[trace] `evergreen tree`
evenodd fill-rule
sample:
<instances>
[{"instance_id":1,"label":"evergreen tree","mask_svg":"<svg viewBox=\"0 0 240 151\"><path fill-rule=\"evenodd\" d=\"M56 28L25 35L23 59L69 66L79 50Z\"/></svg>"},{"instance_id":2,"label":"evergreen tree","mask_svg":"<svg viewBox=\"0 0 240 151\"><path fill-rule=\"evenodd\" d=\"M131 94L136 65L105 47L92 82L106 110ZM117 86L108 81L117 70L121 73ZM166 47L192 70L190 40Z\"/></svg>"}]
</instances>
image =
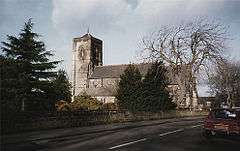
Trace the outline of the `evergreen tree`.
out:
<instances>
[{"instance_id":1,"label":"evergreen tree","mask_svg":"<svg viewBox=\"0 0 240 151\"><path fill-rule=\"evenodd\" d=\"M53 94L55 95L55 100L58 101L62 100L67 102L71 102L71 85L67 77L67 73L63 70L59 70L57 74L57 75L56 79L53 80L53 84L54 90Z\"/></svg>"},{"instance_id":2,"label":"evergreen tree","mask_svg":"<svg viewBox=\"0 0 240 151\"><path fill-rule=\"evenodd\" d=\"M139 97L141 92L139 91L141 86L141 79L142 77L137 67L136 69L133 64L132 66L131 63L125 70L123 74L120 77L120 81L119 83L116 97L118 101L119 107L124 109L128 109L130 111L134 111L132 112L139 110Z\"/></svg>"},{"instance_id":3,"label":"evergreen tree","mask_svg":"<svg viewBox=\"0 0 240 151\"><path fill-rule=\"evenodd\" d=\"M19 90L19 87L17 79L18 69L16 66L16 60L15 60L12 58L7 58L2 55L0 55L0 102L1 112L6 111L13 111L18 110L21 105L20 102L16 101L17 99L16 97Z\"/></svg>"},{"instance_id":4,"label":"evergreen tree","mask_svg":"<svg viewBox=\"0 0 240 151\"><path fill-rule=\"evenodd\" d=\"M143 80L142 85L142 93L141 106L142 110L146 111L157 112L161 110L166 110L173 109L177 106L172 102L172 100L170 97L168 90L167 91L168 80L166 76L167 70L164 65L163 62L154 62L151 67L148 71Z\"/></svg>"},{"instance_id":5,"label":"evergreen tree","mask_svg":"<svg viewBox=\"0 0 240 151\"><path fill-rule=\"evenodd\" d=\"M18 37L11 36L7 36L8 42L2 42L2 46L1 48L2 52L1 59L1 101L1 105L8 108L7 104L14 104L13 108L16 109L12 111L29 110L49 109L54 107L54 102L52 102L49 92L53 87L51 80L56 76L56 72L52 71L60 61L49 61L48 57L52 56L51 52L46 50L43 42L38 40L39 35L32 31L33 24L30 19L25 25Z\"/></svg>"}]
</instances>

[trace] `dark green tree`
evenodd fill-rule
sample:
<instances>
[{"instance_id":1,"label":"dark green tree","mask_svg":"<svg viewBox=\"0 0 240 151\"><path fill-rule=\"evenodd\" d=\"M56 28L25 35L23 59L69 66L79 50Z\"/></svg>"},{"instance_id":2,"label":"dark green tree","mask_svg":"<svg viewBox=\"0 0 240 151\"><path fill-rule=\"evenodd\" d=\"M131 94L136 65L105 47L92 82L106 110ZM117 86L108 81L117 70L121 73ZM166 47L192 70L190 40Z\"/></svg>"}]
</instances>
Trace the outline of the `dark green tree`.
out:
<instances>
[{"instance_id":1,"label":"dark green tree","mask_svg":"<svg viewBox=\"0 0 240 151\"><path fill-rule=\"evenodd\" d=\"M134 65L130 64L125 70L123 74L120 77L120 81L119 83L116 97L118 101L119 107L123 109L126 109L133 112L139 110L140 100L139 100L140 98L139 97L141 93L140 91L141 83L141 79L142 77L138 69Z\"/></svg>"},{"instance_id":2,"label":"dark green tree","mask_svg":"<svg viewBox=\"0 0 240 151\"><path fill-rule=\"evenodd\" d=\"M62 100L67 102L71 102L71 85L68 79L67 74L64 70L59 70L57 74L57 75L56 79L53 80L53 85L54 89L52 90L54 90L53 94L55 95L54 99L57 101L58 101Z\"/></svg>"},{"instance_id":3,"label":"dark green tree","mask_svg":"<svg viewBox=\"0 0 240 151\"><path fill-rule=\"evenodd\" d=\"M142 85L142 90L141 109L145 111L156 112L164 110L174 109L176 106L172 101L172 100L167 89L168 84L169 84L168 80L166 76L167 72L167 70L164 65L162 61L153 63L151 67L148 71L143 80Z\"/></svg>"},{"instance_id":4,"label":"dark green tree","mask_svg":"<svg viewBox=\"0 0 240 151\"><path fill-rule=\"evenodd\" d=\"M30 110L48 110L54 107L54 103L50 96L49 92L53 87L51 80L56 76L56 72L51 69L55 68L59 61L49 61L49 57L53 55L51 52L46 50L45 45L42 41L38 40L39 34L32 32L33 24L30 19L25 25L21 31L18 37L12 36L7 35L7 42L2 42L1 51L2 51L1 56L1 102L2 108L9 109L7 108L14 109L11 111Z\"/></svg>"},{"instance_id":5,"label":"dark green tree","mask_svg":"<svg viewBox=\"0 0 240 151\"><path fill-rule=\"evenodd\" d=\"M1 53L0 58L0 102L1 112L6 111L13 111L18 110L21 105L20 102L16 101L17 99L16 97L19 92L19 85L17 84L18 80L17 82L18 75L17 77L18 72L18 68L16 66L16 60L15 60L12 58L8 58L4 57Z\"/></svg>"}]
</instances>

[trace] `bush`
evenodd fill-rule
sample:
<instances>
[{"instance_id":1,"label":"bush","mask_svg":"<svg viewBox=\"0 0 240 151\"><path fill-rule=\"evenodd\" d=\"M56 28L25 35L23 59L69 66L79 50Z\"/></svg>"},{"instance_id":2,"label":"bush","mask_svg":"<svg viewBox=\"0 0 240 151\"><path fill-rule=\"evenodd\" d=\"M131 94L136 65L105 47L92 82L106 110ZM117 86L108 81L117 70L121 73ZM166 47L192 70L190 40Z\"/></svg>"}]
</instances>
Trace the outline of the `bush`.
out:
<instances>
[{"instance_id":1,"label":"bush","mask_svg":"<svg viewBox=\"0 0 240 151\"><path fill-rule=\"evenodd\" d=\"M104 105L103 103L102 109L105 110L118 110L118 107L116 103L105 103Z\"/></svg>"},{"instance_id":2,"label":"bush","mask_svg":"<svg viewBox=\"0 0 240 151\"><path fill-rule=\"evenodd\" d=\"M71 110L69 103L66 101L60 100L62 101L58 101L55 105L57 111L67 111Z\"/></svg>"},{"instance_id":3,"label":"bush","mask_svg":"<svg viewBox=\"0 0 240 151\"><path fill-rule=\"evenodd\" d=\"M69 104L71 110L97 110L102 108L103 103L94 98L92 98L92 97L88 95L84 92L83 94L79 95L74 98L74 101Z\"/></svg>"}]
</instances>

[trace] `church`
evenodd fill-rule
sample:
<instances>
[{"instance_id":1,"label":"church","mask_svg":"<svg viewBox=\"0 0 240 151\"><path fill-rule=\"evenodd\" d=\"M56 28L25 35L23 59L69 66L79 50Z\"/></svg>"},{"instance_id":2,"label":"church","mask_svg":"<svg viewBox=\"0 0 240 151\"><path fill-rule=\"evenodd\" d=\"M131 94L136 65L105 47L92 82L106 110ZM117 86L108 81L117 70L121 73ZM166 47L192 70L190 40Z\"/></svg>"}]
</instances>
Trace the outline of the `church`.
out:
<instances>
[{"instance_id":1,"label":"church","mask_svg":"<svg viewBox=\"0 0 240 151\"><path fill-rule=\"evenodd\" d=\"M103 65L103 41L99 39L92 36L92 35L88 33L80 37L73 39L72 60L72 93L74 97L80 94L85 92L89 95L95 98L104 103L110 103L115 102L115 96L117 88L117 85L120 79L120 75L124 73L124 71L129 64L111 65ZM169 88L170 95L172 95L173 101L176 102L178 101L177 97L178 93L178 86L174 80L173 76L170 81ZM140 64L135 64L135 67L137 67L142 75L144 76L147 72L151 65L152 64L142 63ZM180 106L186 107L190 105L190 102L188 98L185 98L185 101L181 102Z\"/></svg>"}]
</instances>

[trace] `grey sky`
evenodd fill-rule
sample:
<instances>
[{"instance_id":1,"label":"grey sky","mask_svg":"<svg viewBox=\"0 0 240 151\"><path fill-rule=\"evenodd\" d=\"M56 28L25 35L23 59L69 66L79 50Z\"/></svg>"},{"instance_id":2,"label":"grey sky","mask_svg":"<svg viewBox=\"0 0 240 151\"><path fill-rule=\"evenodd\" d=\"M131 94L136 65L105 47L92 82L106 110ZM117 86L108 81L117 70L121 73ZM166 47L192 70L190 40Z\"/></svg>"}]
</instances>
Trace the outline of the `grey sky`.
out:
<instances>
[{"instance_id":1,"label":"grey sky","mask_svg":"<svg viewBox=\"0 0 240 151\"><path fill-rule=\"evenodd\" d=\"M33 18L33 22L35 23L34 30L43 36L41 38L46 44L48 49L54 50L57 59L65 60L59 67L66 69L70 74L71 66L71 56L72 38L81 36L87 32L87 28L90 27L90 33L104 41L104 64L123 64L136 61L137 52L141 49L138 46L141 37L165 25L171 25L178 24L183 20L187 21L200 16L205 16L216 19L230 27L229 32L233 40L228 42L228 55L232 56L235 60L240 60L240 0L51 0L0 0L0 41L6 41L6 34L15 35L19 32L23 25L29 18ZM200 95L205 94L202 87Z\"/></svg>"}]
</instances>

